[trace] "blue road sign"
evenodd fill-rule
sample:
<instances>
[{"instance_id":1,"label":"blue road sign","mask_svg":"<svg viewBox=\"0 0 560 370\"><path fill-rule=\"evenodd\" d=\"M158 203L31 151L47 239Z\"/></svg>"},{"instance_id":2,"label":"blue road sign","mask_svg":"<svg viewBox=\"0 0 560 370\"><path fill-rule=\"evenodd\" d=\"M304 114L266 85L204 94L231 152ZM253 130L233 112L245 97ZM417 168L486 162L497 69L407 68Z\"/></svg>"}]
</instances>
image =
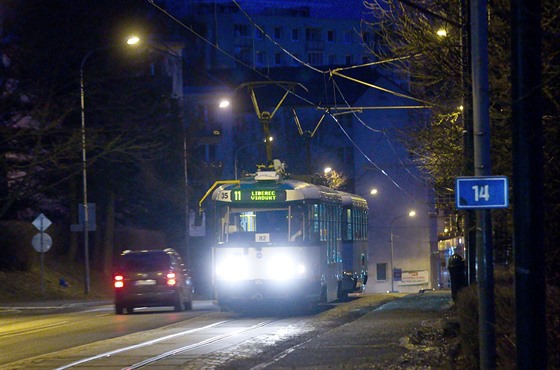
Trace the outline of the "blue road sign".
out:
<instances>
[{"instance_id":1,"label":"blue road sign","mask_svg":"<svg viewBox=\"0 0 560 370\"><path fill-rule=\"evenodd\" d=\"M456 185L455 189L456 201L456 209L480 209L507 208L509 204L508 195L508 181L507 177L501 176L489 176L487 177L462 177L456 178Z\"/></svg>"}]
</instances>

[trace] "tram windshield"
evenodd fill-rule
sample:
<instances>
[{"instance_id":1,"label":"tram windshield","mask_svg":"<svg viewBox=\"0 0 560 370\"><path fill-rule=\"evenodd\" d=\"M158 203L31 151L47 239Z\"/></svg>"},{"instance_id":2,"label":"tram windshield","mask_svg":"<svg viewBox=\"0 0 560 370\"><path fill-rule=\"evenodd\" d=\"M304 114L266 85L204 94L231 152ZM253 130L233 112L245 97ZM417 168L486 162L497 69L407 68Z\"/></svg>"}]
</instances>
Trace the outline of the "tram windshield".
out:
<instances>
[{"instance_id":1,"label":"tram windshield","mask_svg":"<svg viewBox=\"0 0 560 370\"><path fill-rule=\"evenodd\" d=\"M222 226L220 236L220 242L245 241L250 241L254 240L256 234L266 234L270 235L271 241L295 241L302 240L304 235L304 212L298 207L274 208L236 208L224 207L224 212L221 220Z\"/></svg>"}]
</instances>

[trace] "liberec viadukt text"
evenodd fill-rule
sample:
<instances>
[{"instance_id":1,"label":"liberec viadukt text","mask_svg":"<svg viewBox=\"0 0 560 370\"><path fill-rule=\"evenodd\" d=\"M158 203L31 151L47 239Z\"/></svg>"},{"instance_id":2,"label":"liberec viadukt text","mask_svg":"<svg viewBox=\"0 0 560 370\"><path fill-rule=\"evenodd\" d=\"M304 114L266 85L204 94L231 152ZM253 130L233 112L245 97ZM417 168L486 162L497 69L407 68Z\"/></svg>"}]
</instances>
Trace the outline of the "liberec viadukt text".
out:
<instances>
[{"instance_id":1,"label":"liberec viadukt text","mask_svg":"<svg viewBox=\"0 0 560 370\"><path fill-rule=\"evenodd\" d=\"M252 200L259 201L271 201L276 200L276 192L274 191L253 191L252 190L250 199Z\"/></svg>"}]
</instances>

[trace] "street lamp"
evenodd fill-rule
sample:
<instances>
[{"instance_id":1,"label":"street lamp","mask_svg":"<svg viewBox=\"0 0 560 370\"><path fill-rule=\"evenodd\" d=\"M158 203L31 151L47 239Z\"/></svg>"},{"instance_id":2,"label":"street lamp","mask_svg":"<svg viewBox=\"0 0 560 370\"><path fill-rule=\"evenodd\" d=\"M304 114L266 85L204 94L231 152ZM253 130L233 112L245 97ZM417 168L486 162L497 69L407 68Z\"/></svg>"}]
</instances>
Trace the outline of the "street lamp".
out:
<instances>
[{"instance_id":1,"label":"street lamp","mask_svg":"<svg viewBox=\"0 0 560 370\"><path fill-rule=\"evenodd\" d=\"M220 100L219 104L219 108L224 109L230 106L230 101L226 99L221 99L223 100Z\"/></svg>"},{"instance_id":2,"label":"street lamp","mask_svg":"<svg viewBox=\"0 0 560 370\"><path fill-rule=\"evenodd\" d=\"M84 273L84 288L85 294L88 294L90 290L89 263L89 221L88 197L87 180L87 163L86 140L85 109L84 71L84 67L90 56L96 52L108 49L115 46L107 46L105 47L97 48L89 51L82 60L80 66L80 97L81 119L81 140L82 162L83 192L83 222L84 244L84 258L85 262ZM127 45L133 45L139 42L139 37L132 36L127 39Z\"/></svg>"},{"instance_id":3,"label":"street lamp","mask_svg":"<svg viewBox=\"0 0 560 370\"><path fill-rule=\"evenodd\" d=\"M404 215L401 215L397 216L391 220L390 225L390 248L391 256L390 254L391 270L390 269L391 277L391 288L390 293L394 293L399 292L394 290L394 267L393 263L394 257L394 241L393 228L392 230L393 224L396 220L406 216L410 217L414 217L417 213L413 210L411 210L408 214Z\"/></svg>"}]
</instances>

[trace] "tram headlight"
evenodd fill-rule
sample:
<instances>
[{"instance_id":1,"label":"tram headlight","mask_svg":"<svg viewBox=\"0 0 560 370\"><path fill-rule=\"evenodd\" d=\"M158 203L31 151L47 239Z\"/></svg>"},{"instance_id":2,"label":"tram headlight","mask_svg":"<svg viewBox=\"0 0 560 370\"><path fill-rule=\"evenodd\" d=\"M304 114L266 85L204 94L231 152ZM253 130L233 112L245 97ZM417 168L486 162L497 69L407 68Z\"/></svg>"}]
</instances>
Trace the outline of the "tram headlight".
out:
<instances>
[{"instance_id":1,"label":"tram headlight","mask_svg":"<svg viewBox=\"0 0 560 370\"><path fill-rule=\"evenodd\" d=\"M270 278L274 280L286 280L290 279L297 278L304 276L306 271L305 265L301 262L296 261L288 256L279 256L269 262L268 267L268 273Z\"/></svg>"},{"instance_id":2,"label":"tram headlight","mask_svg":"<svg viewBox=\"0 0 560 370\"><path fill-rule=\"evenodd\" d=\"M217 279L232 281L236 281L241 280L247 278L249 270L247 260L240 255L231 255L227 256L224 256L217 261L215 271Z\"/></svg>"}]
</instances>

